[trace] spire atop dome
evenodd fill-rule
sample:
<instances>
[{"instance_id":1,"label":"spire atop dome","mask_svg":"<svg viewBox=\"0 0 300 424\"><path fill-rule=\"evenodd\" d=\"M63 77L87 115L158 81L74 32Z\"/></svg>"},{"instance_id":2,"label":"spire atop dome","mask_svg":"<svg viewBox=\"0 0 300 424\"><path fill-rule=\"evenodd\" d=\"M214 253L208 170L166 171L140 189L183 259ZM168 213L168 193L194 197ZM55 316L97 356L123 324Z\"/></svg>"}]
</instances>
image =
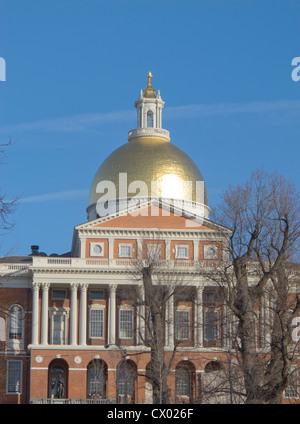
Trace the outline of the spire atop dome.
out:
<instances>
[{"instance_id":1,"label":"spire atop dome","mask_svg":"<svg viewBox=\"0 0 300 424\"><path fill-rule=\"evenodd\" d=\"M152 73L149 71L147 75L148 80L146 88L143 91L143 93L144 97L149 98L155 98L156 96L156 91L152 86L151 77L152 79Z\"/></svg>"},{"instance_id":2,"label":"spire atop dome","mask_svg":"<svg viewBox=\"0 0 300 424\"><path fill-rule=\"evenodd\" d=\"M162 109L165 103L162 100L159 89L157 92L152 86L152 73L149 71L147 75L148 80L146 88L140 91L139 99L134 104L137 109L137 128L129 132L128 140L131 141L137 138L152 138L156 139L158 138L165 141L169 141L169 131L162 129Z\"/></svg>"}]
</instances>

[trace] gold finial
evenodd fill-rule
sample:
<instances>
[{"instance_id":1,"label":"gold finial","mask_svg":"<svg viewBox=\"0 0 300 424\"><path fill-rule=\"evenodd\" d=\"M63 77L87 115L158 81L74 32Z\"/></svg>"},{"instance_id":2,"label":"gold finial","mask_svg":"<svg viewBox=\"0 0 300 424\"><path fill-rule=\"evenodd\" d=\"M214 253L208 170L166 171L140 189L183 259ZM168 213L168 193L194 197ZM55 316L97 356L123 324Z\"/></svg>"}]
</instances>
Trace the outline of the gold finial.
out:
<instances>
[{"instance_id":1,"label":"gold finial","mask_svg":"<svg viewBox=\"0 0 300 424\"><path fill-rule=\"evenodd\" d=\"M151 80L152 76L152 73L149 71L147 75L148 81L147 83L147 87L143 90L144 97L151 98L155 98L156 96L156 90L152 88L152 84Z\"/></svg>"}]
</instances>

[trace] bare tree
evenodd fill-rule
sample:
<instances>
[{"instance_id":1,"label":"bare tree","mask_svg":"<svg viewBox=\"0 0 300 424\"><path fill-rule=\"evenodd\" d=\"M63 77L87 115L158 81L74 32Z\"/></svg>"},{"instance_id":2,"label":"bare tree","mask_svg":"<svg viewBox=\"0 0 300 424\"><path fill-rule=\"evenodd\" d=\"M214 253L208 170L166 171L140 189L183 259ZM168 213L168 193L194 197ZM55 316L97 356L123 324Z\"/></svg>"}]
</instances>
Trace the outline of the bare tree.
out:
<instances>
[{"instance_id":1,"label":"bare tree","mask_svg":"<svg viewBox=\"0 0 300 424\"><path fill-rule=\"evenodd\" d=\"M300 223L300 207L299 196L292 183L276 173L269 174L263 170L256 170L246 184L234 188L230 186L223 194L221 205L213 211L213 219L224 227L223 237L227 235L226 228L231 230L227 245L223 247L226 260L216 266L214 272L207 272L200 268L200 273L226 289L226 303L237 323L238 341L235 346L239 355L246 396L246 403L272 403L280 401L283 391L289 384L294 355L290 347L292 318L298 314L300 303L297 286L299 282L297 272L291 272L293 257L299 245ZM260 326L259 321L263 316L264 322Z\"/></svg>"},{"instance_id":2,"label":"bare tree","mask_svg":"<svg viewBox=\"0 0 300 424\"><path fill-rule=\"evenodd\" d=\"M177 268L175 263L171 266L169 261L165 261L161 260L159 244L154 244L153 249L138 253L140 258L135 261L135 278L142 282L142 290L136 292L136 304L139 311L140 326L139 327L139 338L141 343L150 348L150 353L151 359L147 369L147 381L152 385L153 403L157 404L170 403L170 389L167 382L168 376L173 366L176 350L181 342L174 333L174 328L176 329L174 313L174 306L171 306L176 298L184 293L186 297L192 293L193 289L185 284L185 277L183 272ZM166 349L166 340L172 341L168 349ZM166 334L166 327L169 329L170 333Z\"/></svg>"},{"instance_id":3,"label":"bare tree","mask_svg":"<svg viewBox=\"0 0 300 424\"><path fill-rule=\"evenodd\" d=\"M8 230L12 228L14 224L10 221L11 215L14 213L16 205L17 205L19 198L16 197L12 199L8 200L6 198L6 194L0 194L0 230ZM3 164L4 159L6 156L6 148L14 143L11 139L5 144L0 144L0 164Z\"/></svg>"}]
</instances>

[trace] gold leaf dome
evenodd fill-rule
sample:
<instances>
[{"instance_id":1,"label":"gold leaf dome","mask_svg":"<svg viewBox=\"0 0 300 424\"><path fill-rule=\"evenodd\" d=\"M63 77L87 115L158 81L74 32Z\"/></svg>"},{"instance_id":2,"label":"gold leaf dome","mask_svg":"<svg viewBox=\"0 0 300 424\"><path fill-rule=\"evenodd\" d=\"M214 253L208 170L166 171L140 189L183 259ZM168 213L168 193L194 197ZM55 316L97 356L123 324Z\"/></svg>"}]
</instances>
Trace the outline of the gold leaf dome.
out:
<instances>
[{"instance_id":1,"label":"gold leaf dome","mask_svg":"<svg viewBox=\"0 0 300 424\"><path fill-rule=\"evenodd\" d=\"M103 204L108 200L117 200L119 206L125 203L120 199L141 198L154 198L165 199L176 202L183 201L190 202L197 205L204 206L204 215L207 216L209 212L206 189L202 175L193 160L179 148L170 143L169 132L162 128L162 111L164 104L159 92L152 87L152 75L150 71L147 76L148 80L146 88L140 92L140 96L134 104L137 110L137 128L128 132L128 142L117 149L108 156L101 165L95 175L90 190L88 211L89 219L94 219L96 215L93 211L97 208L99 198Z\"/></svg>"},{"instance_id":2,"label":"gold leaf dome","mask_svg":"<svg viewBox=\"0 0 300 424\"><path fill-rule=\"evenodd\" d=\"M94 177L90 190L89 205L95 204L102 195L95 191L99 182L108 181L113 182L116 188L116 198L124 197L119 195L119 182L120 174L127 174L127 188L133 181L141 181L146 183L149 196L155 197L176 199L192 201L197 201L196 194L196 181L204 182L201 172L192 159L179 148L167 141L150 137L141 137L122 145L109 155L100 166ZM204 185L204 198L201 203L207 204L207 193ZM138 192L130 193L128 189L128 197L137 196ZM156 188L151 183L152 181L157 182ZM187 184L184 182L192 182Z\"/></svg>"}]
</instances>

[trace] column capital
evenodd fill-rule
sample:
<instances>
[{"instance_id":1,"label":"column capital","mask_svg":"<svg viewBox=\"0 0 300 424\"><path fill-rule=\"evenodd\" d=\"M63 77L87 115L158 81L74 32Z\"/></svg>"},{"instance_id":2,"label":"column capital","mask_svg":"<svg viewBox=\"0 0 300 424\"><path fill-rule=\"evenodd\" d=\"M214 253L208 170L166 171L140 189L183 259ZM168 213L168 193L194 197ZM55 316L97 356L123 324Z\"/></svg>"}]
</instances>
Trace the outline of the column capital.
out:
<instances>
[{"instance_id":1,"label":"column capital","mask_svg":"<svg viewBox=\"0 0 300 424\"><path fill-rule=\"evenodd\" d=\"M50 283L42 283L40 284L43 291L48 291L50 287Z\"/></svg>"},{"instance_id":2,"label":"column capital","mask_svg":"<svg viewBox=\"0 0 300 424\"><path fill-rule=\"evenodd\" d=\"M75 291L76 292L77 291L79 287L79 283L71 283L70 286L71 291Z\"/></svg>"},{"instance_id":3,"label":"column capital","mask_svg":"<svg viewBox=\"0 0 300 424\"><path fill-rule=\"evenodd\" d=\"M37 290L38 291L41 285L41 283L35 282L33 282L32 285L33 290Z\"/></svg>"},{"instance_id":4,"label":"column capital","mask_svg":"<svg viewBox=\"0 0 300 424\"><path fill-rule=\"evenodd\" d=\"M118 285L116 284L109 284L109 287L110 291L115 292L116 292Z\"/></svg>"},{"instance_id":5,"label":"column capital","mask_svg":"<svg viewBox=\"0 0 300 424\"><path fill-rule=\"evenodd\" d=\"M80 289L83 293L83 291L87 291L89 286L87 283L80 283Z\"/></svg>"}]
</instances>

